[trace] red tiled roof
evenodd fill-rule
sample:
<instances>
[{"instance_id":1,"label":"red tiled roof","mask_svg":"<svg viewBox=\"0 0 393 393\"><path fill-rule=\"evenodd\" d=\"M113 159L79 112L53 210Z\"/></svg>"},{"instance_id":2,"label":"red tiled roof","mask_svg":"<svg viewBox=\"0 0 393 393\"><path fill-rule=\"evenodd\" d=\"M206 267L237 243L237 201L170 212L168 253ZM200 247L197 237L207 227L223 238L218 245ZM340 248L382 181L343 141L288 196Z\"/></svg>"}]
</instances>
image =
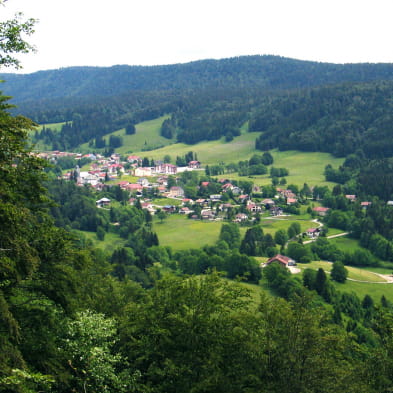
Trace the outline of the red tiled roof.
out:
<instances>
[{"instance_id":1,"label":"red tiled roof","mask_svg":"<svg viewBox=\"0 0 393 393\"><path fill-rule=\"evenodd\" d=\"M286 256L280 255L282 254L277 254L277 255L269 259L266 263L267 264L271 263L275 261L278 261L286 265L288 265L288 264L292 259Z\"/></svg>"},{"instance_id":2,"label":"red tiled roof","mask_svg":"<svg viewBox=\"0 0 393 393\"><path fill-rule=\"evenodd\" d=\"M312 210L316 212L326 212L331 208L323 207L314 207Z\"/></svg>"}]
</instances>

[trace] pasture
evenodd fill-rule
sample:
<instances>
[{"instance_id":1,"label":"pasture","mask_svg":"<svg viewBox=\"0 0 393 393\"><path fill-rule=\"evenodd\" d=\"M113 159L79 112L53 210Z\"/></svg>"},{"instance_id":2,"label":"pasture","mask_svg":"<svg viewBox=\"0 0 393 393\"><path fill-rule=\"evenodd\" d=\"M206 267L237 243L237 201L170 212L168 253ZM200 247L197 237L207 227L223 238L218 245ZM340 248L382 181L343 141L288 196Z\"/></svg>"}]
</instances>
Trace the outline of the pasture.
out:
<instances>
[{"instance_id":1,"label":"pasture","mask_svg":"<svg viewBox=\"0 0 393 393\"><path fill-rule=\"evenodd\" d=\"M383 294L389 301L393 301L393 283L390 283L385 279L379 276L374 272L375 268L369 268L373 270L368 270L368 268L361 269L356 267L346 266L348 273L348 280L343 284L332 281L333 284L336 289L341 292L354 292L361 300L367 293L371 296L375 302L379 302ZM303 270L309 268L316 270L321 267L326 273L330 272L332 265L331 263L322 261L314 261L308 264L298 264L298 267Z\"/></svg>"},{"instance_id":2,"label":"pasture","mask_svg":"<svg viewBox=\"0 0 393 393\"><path fill-rule=\"evenodd\" d=\"M199 248L205 245L212 245L218 240L222 224L226 222L222 221L209 221L193 220L183 216L177 215L169 215L162 223L157 219L154 220L154 225L153 230L157 233L159 240L161 246L169 246L174 250L182 250L192 248ZM290 216L285 219L261 219L261 226L265 234L269 233L273 236L280 229L286 230L295 221L300 223L303 232L308 228L312 227L313 223L308 220L298 220L296 216ZM242 239L249 226L239 226L241 237Z\"/></svg>"}]
</instances>

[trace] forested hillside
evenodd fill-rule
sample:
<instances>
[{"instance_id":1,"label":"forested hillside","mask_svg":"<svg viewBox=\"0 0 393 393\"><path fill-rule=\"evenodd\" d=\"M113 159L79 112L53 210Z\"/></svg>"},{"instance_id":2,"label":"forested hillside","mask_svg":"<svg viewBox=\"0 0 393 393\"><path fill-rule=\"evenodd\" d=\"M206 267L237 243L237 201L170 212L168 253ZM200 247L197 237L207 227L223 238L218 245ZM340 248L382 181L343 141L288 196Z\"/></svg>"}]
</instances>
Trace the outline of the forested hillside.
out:
<instances>
[{"instance_id":1,"label":"forested hillside","mask_svg":"<svg viewBox=\"0 0 393 393\"><path fill-rule=\"evenodd\" d=\"M251 56L219 60L206 60L183 64L149 67L117 66L109 68L74 67L25 75L3 74L5 93L14 96L20 112L40 123L68 122L60 134L51 136L55 149L74 149L81 144L119 129L166 114L172 115L166 124L161 135L191 144L204 140L212 140L225 136L229 140L239 134L240 127L251 119L251 131L266 131L263 122L264 112L280 133L279 142L273 142L275 135L269 135L267 146L275 145L284 149L301 147L306 150L318 150L326 141L308 143L310 130L302 130L322 117L323 126L341 130L340 134L355 133L350 127L358 127L348 116L357 116L356 110L381 113L378 107L386 98L390 84L382 85L380 81L392 79L393 64L354 64L340 65L302 61L272 56ZM296 132L306 131L305 136L297 137L293 147L283 136L287 127L285 117L293 114L298 120L294 123L301 128ZM342 112L356 94L365 102L356 102L352 111ZM305 122L299 122L307 115L298 113L302 106L314 115ZM340 155L347 154L340 145L328 150ZM342 94L348 98L342 102L331 102L336 95ZM350 146L352 136L341 137L350 140L343 145ZM324 90L309 90L317 87L327 86ZM364 142L355 138L355 147ZM356 83L356 87L352 87L341 83ZM350 126L341 123L343 116Z\"/></svg>"},{"instance_id":2,"label":"forested hillside","mask_svg":"<svg viewBox=\"0 0 393 393\"><path fill-rule=\"evenodd\" d=\"M285 89L310 87L347 81L367 81L393 78L393 64L348 64L344 65L304 61L274 56L245 56L218 60L203 60L183 64L152 66L133 66L121 65L110 67L73 67L56 70L38 72L25 75L0 74L0 78L8 81L8 86L4 87L4 93L14 96L17 103L34 100L70 97L105 97L118 95L125 92L138 91L186 90L193 89L218 88L245 88L256 87L268 89Z\"/></svg>"},{"instance_id":3,"label":"forested hillside","mask_svg":"<svg viewBox=\"0 0 393 393\"><path fill-rule=\"evenodd\" d=\"M274 97L267 98L250 121L249 130L262 132L256 143L256 147L261 150L276 148L283 150L295 149L305 151L320 151L329 152L337 156L345 156L360 149L366 157L373 158L389 157L393 155L393 117L393 83L384 81L378 82L355 84L346 84L317 88Z\"/></svg>"}]
</instances>

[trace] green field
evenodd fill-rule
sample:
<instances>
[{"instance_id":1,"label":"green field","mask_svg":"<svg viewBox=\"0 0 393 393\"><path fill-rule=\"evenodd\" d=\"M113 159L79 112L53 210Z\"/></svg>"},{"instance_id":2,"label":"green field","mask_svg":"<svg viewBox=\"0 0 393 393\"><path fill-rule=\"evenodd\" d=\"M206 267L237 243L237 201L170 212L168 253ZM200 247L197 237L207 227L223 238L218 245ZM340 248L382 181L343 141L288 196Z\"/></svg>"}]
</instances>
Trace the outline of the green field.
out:
<instances>
[{"instance_id":1,"label":"green field","mask_svg":"<svg viewBox=\"0 0 393 393\"><path fill-rule=\"evenodd\" d=\"M369 283L383 283L387 281L373 272L367 270L349 266L345 266L348 271L348 278L354 280L363 281ZM310 268L316 270L320 268L327 272L330 272L332 268L332 263L328 262L320 261L315 261L305 264L298 264L298 267L302 269Z\"/></svg>"},{"instance_id":2,"label":"green field","mask_svg":"<svg viewBox=\"0 0 393 393\"><path fill-rule=\"evenodd\" d=\"M51 123L40 125L39 126L37 129L40 131L45 127L45 128L49 128L53 131L61 131L62 126L67 123L65 122L60 122L58 123Z\"/></svg>"},{"instance_id":3,"label":"green field","mask_svg":"<svg viewBox=\"0 0 393 393\"><path fill-rule=\"evenodd\" d=\"M170 156L175 160L177 156L184 156L187 152L192 151L196 153L199 161L201 161L203 165L213 165L222 162L229 163L247 159L255 152L255 144L256 134L246 133L236 138L231 142L227 143L224 138L214 141L201 142L194 145L189 145L181 143L178 143L163 147L154 151L136 153L142 156L147 156L154 159L161 159L166 155Z\"/></svg>"},{"instance_id":4,"label":"green field","mask_svg":"<svg viewBox=\"0 0 393 393\"><path fill-rule=\"evenodd\" d=\"M222 222L211 222L196 220L192 220L182 216L176 215L171 215L161 224L158 219L154 223L153 230L157 233L159 240L160 246L169 246L175 250L184 250L194 248L199 248L205 245L213 245L218 239L221 228ZM245 228L241 228L242 235L244 236Z\"/></svg>"},{"instance_id":5,"label":"green field","mask_svg":"<svg viewBox=\"0 0 393 393\"><path fill-rule=\"evenodd\" d=\"M359 283L361 282L347 281L343 284L333 282L336 289L341 292L354 292L362 300L366 294L370 295L373 299L375 303L379 303L381 299L382 295L384 295L388 301L393 302L393 284Z\"/></svg>"},{"instance_id":6,"label":"green field","mask_svg":"<svg viewBox=\"0 0 393 393\"><path fill-rule=\"evenodd\" d=\"M344 237L339 237L331 239L329 239L329 243L333 244L342 251L345 252L349 252L353 253L354 251L358 249L363 249L364 251L364 248L360 246L358 240L351 238L347 236L342 236ZM330 235L330 228L329 231L328 235Z\"/></svg>"},{"instance_id":7,"label":"green field","mask_svg":"<svg viewBox=\"0 0 393 393\"><path fill-rule=\"evenodd\" d=\"M375 269L371 268L369 270L346 266L348 270L348 278L351 279L342 284L332 281L335 288L341 292L355 292L359 298L363 298L367 293L373 298L375 302L379 302L383 294L389 301L393 301L393 283L389 283L381 277L374 273ZM316 270L319 268L323 268L326 272L330 272L332 264L328 262L319 261L315 261L308 264L298 264L298 267L302 269L311 268ZM356 280L358 281L351 281Z\"/></svg>"},{"instance_id":8,"label":"green field","mask_svg":"<svg viewBox=\"0 0 393 393\"><path fill-rule=\"evenodd\" d=\"M161 223L157 218L155 221L153 230L157 233L159 240L161 246L169 246L175 250L182 250L192 248L199 248L205 245L212 245L218 240L222 224L226 222L222 221L208 221L192 220L182 216L176 215L171 215ZM313 223L306 220L297 220L296 215L286 219L261 219L261 226L265 234L269 233L273 235L279 229L286 229L295 221L300 223L303 232L308 228L312 227ZM241 237L243 237L248 227L246 226L240 226Z\"/></svg>"},{"instance_id":9,"label":"green field","mask_svg":"<svg viewBox=\"0 0 393 393\"><path fill-rule=\"evenodd\" d=\"M174 143L175 142L165 138L160 135L160 129L163 121L170 116L163 116L156 119L143 122L136 125L136 133L133 135L125 135L125 130L124 128L111 133L104 136L104 139L109 142L110 135L121 136L123 140L123 146L122 146L114 150L121 155L135 154L142 157L146 156L151 157L151 150L157 149L163 146ZM91 152L92 148L87 143L80 145L80 149L75 149L81 152Z\"/></svg>"},{"instance_id":10,"label":"green field","mask_svg":"<svg viewBox=\"0 0 393 393\"><path fill-rule=\"evenodd\" d=\"M189 145L177 143L168 145L162 148L148 152L144 151L135 152L135 154L155 159L162 159L166 155L171 156L173 162L177 156L182 156L191 150L197 154L198 160L202 162L203 166L217 164L221 162L227 164L249 159L254 153L262 153L255 150L255 140L258 135L254 133L244 133L230 142L225 142L224 138L215 141L201 142L195 145ZM325 185L332 186L333 183L324 181L323 171L326 165L330 163L333 167L337 167L342 164L343 159L334 157L327 153L288 151L284 152L273 150L274 166L279 167L284 167L289 169L289 176L287 176L287 182L301 186L305 183L312 185ZM268 175L248 177L241 177L236 174L226 174L222 176L232 180L251 180L258 185L263 185L270 184L271 180Z\"/></svg>"},{"instance_id":11,"label":"green field","mask_svg":"<svg viewBox=\"0 0 393 393\"><path fill-rule=\"evenodd\" d=\"M291 223L296 222L300 223L301 228L301 232L305 232L307 229L317 226L310 220L299 220L297 216L291 216L289 217L281 218L261 219L261 226L264 232L265 233L269 233L273 235L277 230L282 229L287 230L291 224Z\"/></svg>"}]
</instances>

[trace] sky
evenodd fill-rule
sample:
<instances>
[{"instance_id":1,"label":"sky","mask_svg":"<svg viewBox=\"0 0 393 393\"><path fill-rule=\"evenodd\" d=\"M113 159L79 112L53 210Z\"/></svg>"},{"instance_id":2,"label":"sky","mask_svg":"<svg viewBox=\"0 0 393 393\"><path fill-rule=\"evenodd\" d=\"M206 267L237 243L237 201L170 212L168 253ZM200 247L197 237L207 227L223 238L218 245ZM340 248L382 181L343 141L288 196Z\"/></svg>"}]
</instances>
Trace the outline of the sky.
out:
<instances>
[{"instance_id":1,"label":"sky","mask_svg":"<svg viewBox=\"0 0 393 393\"><path fill-rule=\"evenodd\" d=\"M72 66L108 66L121 64L136 65L156 65L182 63L205 59L217 59L244 55L269 54L299 59L333 63L386 62L393 63L393 52L392 48L393 28L392 18L393 0L196 0L8 0L0 8L0 22L8 19L20 10L25 16L38 19L33 36L28 39L36 48L38 52L19 56L23 67L20 72L26 73ZM16 73L15 69L1 69L2 72L11 71Z\"/></svg>"}]
</instances>

